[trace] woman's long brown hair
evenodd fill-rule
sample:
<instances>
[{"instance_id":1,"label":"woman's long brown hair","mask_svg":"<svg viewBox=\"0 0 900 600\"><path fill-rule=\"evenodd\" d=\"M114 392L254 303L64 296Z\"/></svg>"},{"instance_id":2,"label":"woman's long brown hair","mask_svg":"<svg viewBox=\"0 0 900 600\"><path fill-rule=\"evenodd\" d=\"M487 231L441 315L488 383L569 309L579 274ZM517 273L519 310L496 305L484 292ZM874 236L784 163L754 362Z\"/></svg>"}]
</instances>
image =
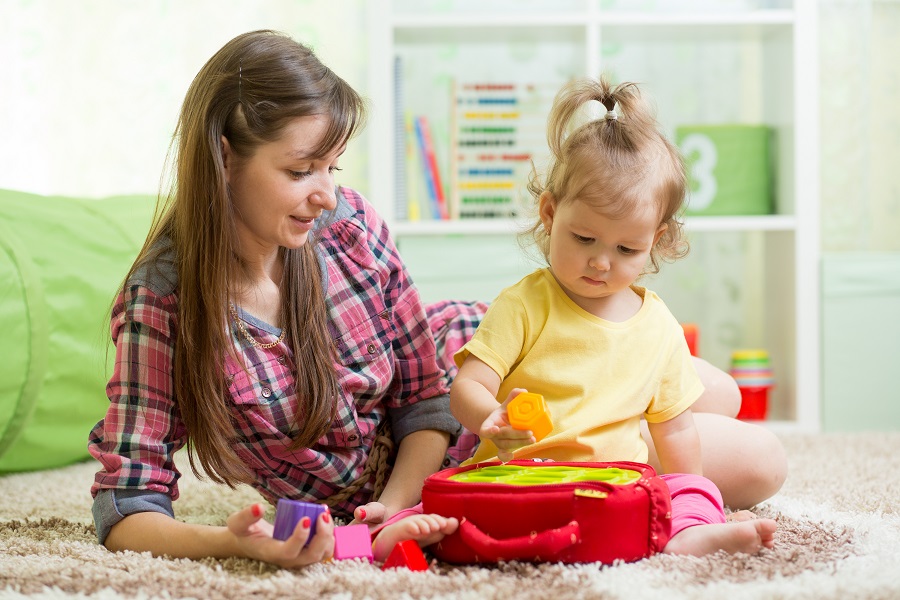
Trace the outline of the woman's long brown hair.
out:
<instances>
[{"instance_id":1,"label":"woman's long brown hair","mask_svg":"<svg viewBox=\"0 0 900 600\"><path fill-rule=\"evenodd\" d=\"M167 192L161 193L151 231L126 280L142 265L157 260L168 237L174 249L178 279L178 318L173 367L173 397L188 432L190 467L199 476L197 460L211 480L231 486L250 480L250 474L232 447L237 433L228 409L224 365L226 355L237 356L227 330L229 303L244 265L239 257L231 202L224 174L221 141L223 135L239 158L250 158L260 144L277 140L286 124L299 116L326 115L331 124L312 156L322 157L345 144L364 125L365 102L348 84L320 62L311 50L279 32L263 30L239 35L222 47L201 69L190 86L183 103L167 162L173 173ZM334 417L340 392L334 369L334 348L327 324L328 314L313 237L299 249L280 249L284 265L281 300L282 325L294 356L295 391L299 403L291 448L309 447L326 433Z\"/></svg>"}]
</instances>

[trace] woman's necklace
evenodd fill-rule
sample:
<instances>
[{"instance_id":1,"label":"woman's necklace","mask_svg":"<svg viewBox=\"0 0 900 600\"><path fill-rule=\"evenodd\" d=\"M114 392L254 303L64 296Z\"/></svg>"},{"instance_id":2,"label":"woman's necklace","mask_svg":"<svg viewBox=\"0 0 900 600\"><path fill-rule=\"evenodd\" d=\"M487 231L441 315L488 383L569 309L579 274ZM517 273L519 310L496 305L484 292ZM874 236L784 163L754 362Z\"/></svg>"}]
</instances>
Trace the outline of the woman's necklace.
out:
<instances>
[{"instance_id":1,"label":"woman's necklace","mask_svg":"<svg viewBox=\"0 0 900 600\"><path fill-rule=\"evenodd\" d=\"M235 305L231 302L229 305L231 315L238 327L238 328L248 342L254 347L262 349L269 349L279 344L284 340L286 331L283 327L281 333L275 341L270 343L264 344L259 343L246 329L243 320L239 318Z\"/></svg>"}]
</instances>

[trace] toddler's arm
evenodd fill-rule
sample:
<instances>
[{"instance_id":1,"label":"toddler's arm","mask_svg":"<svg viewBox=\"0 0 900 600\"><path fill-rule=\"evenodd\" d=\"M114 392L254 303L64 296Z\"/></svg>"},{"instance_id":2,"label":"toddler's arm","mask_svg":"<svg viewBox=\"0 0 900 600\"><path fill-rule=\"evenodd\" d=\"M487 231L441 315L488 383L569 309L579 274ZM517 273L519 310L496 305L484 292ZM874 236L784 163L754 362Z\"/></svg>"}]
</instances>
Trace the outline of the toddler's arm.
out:
<instances>
[{"instance_id":1,"label":"toddler's arm","mask_svg":"<svg viewBox=\"0 0 900 600\"><path fill-rule=\"evenodd\" d=\"M654 443L663 473L686 473L702 475L702 465L699 435L694 422L691 410L687 409L672 419L659 423L647 423L649 431Z\"/></svg>"},{"instance_id":2,"label":"toddler's arm","mask_svg":"<svg viewBox=\"0 0 900 600\"><path fill-rule=\"evenodd\" d=\"M504 462L511 460L513 451L535 441L532 432L517 430L511 427L506 410L510 400L526 390L518 388L512 390L504 402L498 405L496 397L501 383L501 378L491 367L473 355L468 355L463 363L451 387L451 411L465 428L479 435L480 439L488 439L498 447L498 458Z\"/></svg>"}]
</instances>

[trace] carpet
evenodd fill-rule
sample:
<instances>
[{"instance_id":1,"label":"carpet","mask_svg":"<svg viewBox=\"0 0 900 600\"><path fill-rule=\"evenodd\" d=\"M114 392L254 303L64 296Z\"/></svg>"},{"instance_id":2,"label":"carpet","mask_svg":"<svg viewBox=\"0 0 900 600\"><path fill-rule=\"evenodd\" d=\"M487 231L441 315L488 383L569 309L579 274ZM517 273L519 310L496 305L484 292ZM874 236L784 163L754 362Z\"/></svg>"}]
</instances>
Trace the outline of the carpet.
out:
<instances>
[{"instance_id":1,"label":"carpet","mask_svg":"<svg viewBox=\"0 0 900 600\"><path fill-rule=\"evenodd\" d=\"M856 434L782 434L789 455L790 475L781 492L756 508L758 514L776 519L779 525L775 548L753 556L719 553L701 558L660 555L634 563L609 566L507 563L491 568L453 566L433 561L429 572L387 571L360 561L333 562L291 572L247 559L176 560L129 552L111 553L97 544L91 519L89 488L96 466L92 461L54 470L0 477L0 598L93 598L101 600L199 598L233 599L306 598L397 600L412 598L457 599L685 599L900 599L900 432ZM234 491L192 478L188 469L182 480L182 498L175 504L178 518L192 522L221 524L232 510L258 500L258 495L247 487Z\"/></svg>"}]
</instances>

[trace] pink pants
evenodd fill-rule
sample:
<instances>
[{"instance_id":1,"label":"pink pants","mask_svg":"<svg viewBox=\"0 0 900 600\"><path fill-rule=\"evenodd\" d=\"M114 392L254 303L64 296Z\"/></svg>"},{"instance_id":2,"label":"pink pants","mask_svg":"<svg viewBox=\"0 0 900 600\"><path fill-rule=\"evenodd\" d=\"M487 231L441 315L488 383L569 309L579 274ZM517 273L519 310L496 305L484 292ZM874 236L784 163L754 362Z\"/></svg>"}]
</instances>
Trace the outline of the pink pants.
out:
<instances>
[{"instance_id":1,"label":"pink pants","mask_svg":"<svg viewBox=\"0 0 900 600\"><path fill-rule=\"evenodd\" d=\"M712 482L703 476L688 474L668 474L660 476L668 486L671 498L672 516L670 538L687 528L693 526L726 522L721 493ZM373 540L381 529L406 517L423 513L422 504L420 503L415 506L400 511L371 532Z\"/></svg>"},{"instance_id":2,"label":"pink pants","mask_svg":"<svg viewBox=\"0 0 900 600\"><path fill-rule=\"evenodd\" d=\"M717 487L708 479L702 476L689 474L666 474L661 476L668 486L671 498L672 514L672 520L670 538L685 529L691 526L726 522L721 494Z\"/></svg>"}]
</instances>

